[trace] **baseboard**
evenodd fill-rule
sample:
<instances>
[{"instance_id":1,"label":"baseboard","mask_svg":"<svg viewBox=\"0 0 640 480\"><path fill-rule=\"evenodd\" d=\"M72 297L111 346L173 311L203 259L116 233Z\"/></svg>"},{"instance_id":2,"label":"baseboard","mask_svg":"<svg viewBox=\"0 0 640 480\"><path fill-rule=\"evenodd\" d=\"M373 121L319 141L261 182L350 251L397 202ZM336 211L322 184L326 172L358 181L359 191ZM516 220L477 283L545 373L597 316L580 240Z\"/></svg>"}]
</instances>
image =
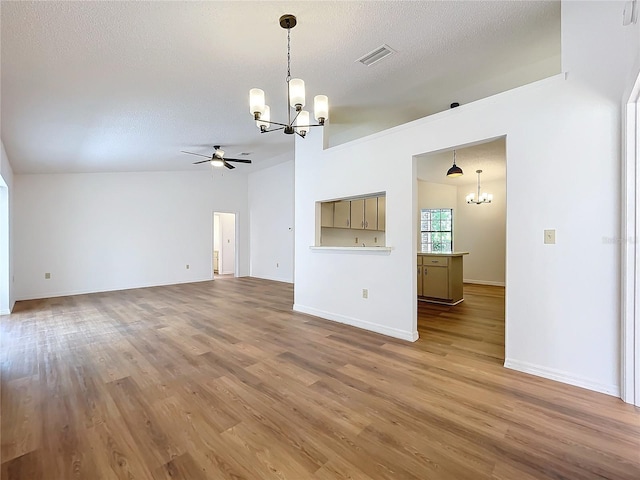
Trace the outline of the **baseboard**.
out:
<instances>
[{"instance_id":1,"label":"baseboard","mask_svg":"<svg viewBox=\"0 0 640 480\"><path fill-rule=\"evenodd\" d=\"M288 279L275 277L276 276L262 275L256 275L252 274L251 277L261 279L279 282L293 284L293 281Z\"/></svg>"},{"instance_id":2,"label":"baseboard","mask_svg":"<svg viewBox=\"0 0 640 480\"><path fill-rule=\"evenodd\" d=\"M620 386L603 384L581 377L572 374L568 372L510 359L506 359L504 365L507 368L560 382L617 397L620 397Z\"/></svg>"},{"instance_id":3,"label":"baseboard","mask_svg":"<svg viewBox=\"0 0 640 480\"><path fill-rule=\"evenodd\" d=\"M405 331L389 327L342 315L324 311L310 307L294 304L293 309L294 311L315 316L325 319L348 325L388 336L413 342L419 338L417 331L413 332Z\"/></svg>"},{"instance_id":4,"label":"baseboard","mask_svg":"<svg viewBox=\"0 0 640 480\"><path fill-rule=\"evenodd\" d=\"M40 299L61 297L99 293L127 290L142 288L149 288L162 286L166 286L190 283L198 283L212 280L212 278L203 278L201 279L194 279L186 281L144 285L112 287L98 290L79 290L64 292L54 292L33 294L19 297L17 301L33 300Z\"/></svg>"},{"instance_id":5,"label":"baseboard","mask_svg":"<svg viewBox=\"0 0 640 480\"><path fill-rule=\"evenodd\" d=\"M476 284L481 285L496 286L505 287L505 282L500 282L481 280L467 279L463 279L463 283Z\"/></svg>"},{"instance_id":6,"label":"baseboard","mask_svg":"<svg viewBox=\"0 0 640 480\"><path fill-rule=\"evenodd\" d=\"M9 309L4 309L0 310L0 316L4 315L8 315L11 314L11 310Z\"/></svg>"}]
</instances>

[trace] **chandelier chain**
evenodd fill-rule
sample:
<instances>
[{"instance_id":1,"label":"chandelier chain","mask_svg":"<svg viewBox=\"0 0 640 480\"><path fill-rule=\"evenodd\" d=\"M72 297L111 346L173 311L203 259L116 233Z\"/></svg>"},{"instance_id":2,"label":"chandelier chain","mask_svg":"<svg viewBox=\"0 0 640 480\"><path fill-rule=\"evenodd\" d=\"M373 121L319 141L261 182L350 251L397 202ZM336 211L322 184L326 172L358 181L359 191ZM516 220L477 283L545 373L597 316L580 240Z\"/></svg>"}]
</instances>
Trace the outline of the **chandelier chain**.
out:
<instances>
[{"instance_id":1,"label":"chandelier chain","mask_svg":"<svg viewBox=\"0 0 640 480\"><path fill-rule=\"evenodd\" d=\"M290 50L291 52L290 45L290 28L288 28L287 31L287 75L286 80L288 83L291 78L290 67L291 60L290 59Z\"/></svg>"}]
</instances>

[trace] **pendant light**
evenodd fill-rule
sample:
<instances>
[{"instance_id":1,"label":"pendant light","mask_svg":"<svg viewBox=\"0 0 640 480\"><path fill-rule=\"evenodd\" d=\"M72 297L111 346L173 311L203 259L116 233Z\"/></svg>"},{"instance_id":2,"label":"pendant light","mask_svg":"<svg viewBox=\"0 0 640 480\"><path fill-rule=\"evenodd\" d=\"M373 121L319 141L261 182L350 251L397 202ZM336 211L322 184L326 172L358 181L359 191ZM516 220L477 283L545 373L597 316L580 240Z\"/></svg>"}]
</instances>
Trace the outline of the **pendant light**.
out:
<instances>
[{"instance_id":1,"label":"pendant light","mask_svg":"<svg viewBox=\"0 0 640 480\"><path fill-rule=\"evenodd\" d=\"M482 172L482 170L475 170L478 175L477 188L477 200L474 193L471 193L466 196L466 202L469 204L475 204L492 203L493 195L485 192L481 194L480 179L480 175Z\"/></svg>"},{"instance_id":2,"label":"pendant light","mask_svg":"<svg viewBox=\"0 0 640 480\"><path fill-rule=\"evenodd\" d=\"M446 176L449 177L458 177L463 175L463 170L459 167L456 164L456 150L454 150L453 153L453 163L452 167L448 170Z\"/></svg>"}]
</instances>

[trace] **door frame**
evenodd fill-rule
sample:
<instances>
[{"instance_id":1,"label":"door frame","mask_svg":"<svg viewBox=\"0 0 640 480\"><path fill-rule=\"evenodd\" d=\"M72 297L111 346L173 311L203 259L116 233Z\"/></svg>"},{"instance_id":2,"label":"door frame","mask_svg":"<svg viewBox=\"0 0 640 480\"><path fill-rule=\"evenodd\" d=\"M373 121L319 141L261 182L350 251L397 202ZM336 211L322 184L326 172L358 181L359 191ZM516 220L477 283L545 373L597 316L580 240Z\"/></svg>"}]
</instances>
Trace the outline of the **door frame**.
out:
<instances>
[{"instance_id":1,"label":"door frame","mask_svg":"<svg viewBox=\"0 0 640 480\"><path fill-rule=\"evenodd\" d=\"M239 226L238 218L239 216L238 212L214 210L212 216L212 248L214 246L216 232L215 229L215 216L220 214L224 215L229 214L234 216L234 269L233 276L238 278L239 256L238 242ZM221 243L219 254L219 271L218 276L223 275L222 270L220 267L224 265L222 258L223 247ZM213 248L211 250L211 258L212 278L215 279L215 274L213 271L213 259L214 251Z\"/></svg>"},{"instance_id":2,"label":"door frame","mask_svg":"<svg viewBox=\"0 0 640 480\"><path fill-rule=\"evenodd\" d=\"M623 148L622 183L623 197L621 227L621 310L622 316L621 335L621 399L626 402L640 407L640 276L638 270L640 263L638 243L639 237L638 205L640 190L638 162L640 158L640 73L632 90L625 111L625 126Z\"/></svg>"}]
</instances>

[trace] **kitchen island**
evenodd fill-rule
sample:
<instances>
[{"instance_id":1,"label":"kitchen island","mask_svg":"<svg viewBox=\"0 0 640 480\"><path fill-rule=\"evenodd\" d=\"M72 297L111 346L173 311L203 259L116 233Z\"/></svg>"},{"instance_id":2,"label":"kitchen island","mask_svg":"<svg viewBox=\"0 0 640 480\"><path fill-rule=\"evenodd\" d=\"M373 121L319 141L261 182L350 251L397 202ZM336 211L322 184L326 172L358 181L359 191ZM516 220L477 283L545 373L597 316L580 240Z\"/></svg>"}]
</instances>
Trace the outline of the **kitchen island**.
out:
<instances>
[{"instance_id":1,"label":"kitchen island","mask_svg":"<svg viewBox=\"0 0 640 480\"><path fill-rule=\"evenodd\" d=\"M419 300L436 303L450 305L455 305L463 301L463 256L468 254L468 252L453 252L449 253L418 253L417 258L417 294Z\"/></svg>"}]
</instances>

